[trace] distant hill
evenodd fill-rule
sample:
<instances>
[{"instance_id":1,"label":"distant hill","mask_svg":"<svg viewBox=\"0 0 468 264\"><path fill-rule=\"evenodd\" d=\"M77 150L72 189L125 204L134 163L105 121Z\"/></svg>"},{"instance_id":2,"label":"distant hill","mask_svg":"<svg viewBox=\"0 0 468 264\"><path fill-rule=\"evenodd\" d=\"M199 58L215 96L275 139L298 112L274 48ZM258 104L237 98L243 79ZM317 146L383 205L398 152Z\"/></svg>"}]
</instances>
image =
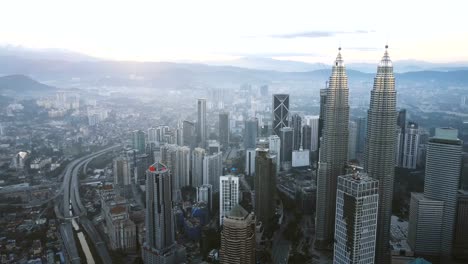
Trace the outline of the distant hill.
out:
<instances>
[{"instance_id":1,"label":"distant hill","mask_svg":"<svg viewBox=\"0 0 468 264\"><path fill-rule=\"evenodd\" d=\"M97 59L91 56L63 49L35 49L27 48L20 46L8 45L0 46L0 56L5 57L16 57L35 60L52 60L75 61L96 61Z\"/></svg>"},{"instance_id":2,"label":"distant hill","mask_svg":"<svg viewBox=\"0 0 468 264\"><path fill-rule=\"evenodd\" d=\"M18 74L16 75L9 75L0 77L0 94L4 96L16 97L29 96L41 96L53 93L57 90L55 87L49 86L36 81L32 79L27 76Z\"/></svg>"}]
</instances>

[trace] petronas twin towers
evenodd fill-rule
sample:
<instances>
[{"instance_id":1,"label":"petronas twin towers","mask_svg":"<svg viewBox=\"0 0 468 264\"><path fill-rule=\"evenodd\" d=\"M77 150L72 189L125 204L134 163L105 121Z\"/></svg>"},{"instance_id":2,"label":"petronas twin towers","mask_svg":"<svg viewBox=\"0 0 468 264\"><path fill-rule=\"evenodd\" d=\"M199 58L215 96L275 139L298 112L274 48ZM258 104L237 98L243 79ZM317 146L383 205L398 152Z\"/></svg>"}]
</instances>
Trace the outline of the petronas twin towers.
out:
<instances>
[{"instance_id":1,"label":"petronas twin towers","mask_svg":"<svg viewBox=\"0 0 468 264\"><path fill-rule=\"evenodd\" d=\"M326 96L322 97L323 112L323 127L319 157L319 165L317 177L316 234L315 248L331 248L334 241L336 204L337 182L338 176L346 174L348 146L348 137L349 109L348 98L349 92L346 71L342 57L341 48L333 66L332 72L326 92ZM368 122L366 152L364 163L364 169L369 176L379 181L379 207L377 221L376 249L374 263L390 263L389 238L394 175L394 164L396 116L396 94L392 63L388 55L387 46L385 53L378 67L371 96L370 107L368 113Z\"/></svg>"}]
</instances>

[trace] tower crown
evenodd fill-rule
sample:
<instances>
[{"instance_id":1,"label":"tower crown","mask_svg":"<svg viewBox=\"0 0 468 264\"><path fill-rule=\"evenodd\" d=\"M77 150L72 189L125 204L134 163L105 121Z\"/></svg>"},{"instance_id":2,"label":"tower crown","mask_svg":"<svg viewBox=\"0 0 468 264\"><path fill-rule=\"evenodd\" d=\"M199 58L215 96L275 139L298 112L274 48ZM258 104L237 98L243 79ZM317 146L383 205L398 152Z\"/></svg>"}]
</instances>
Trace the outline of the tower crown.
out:
<instances>
[{"instance_id":1,"label":"tower crown","mask_svg":"<svg viewBox=\"0 0 468 264\"><path fill-rule=\"evenodd\" d=\"M344 62L342 58L341 52L341 48L340 46L338 50L339 50L336 60L335 59L335 63L334 66L338 67L342 67L344 66Z\"/></svg>"},{"instance_id":2,"label":"tower crown","mask_svg":"<svg viewBox=\"0 0 468 264\"><path fill-rule=\"evenodd\" d=\"M388 51L388 45L385 46L385 51L384 55L381 60L379 64L379 67L393 67L392 62L389 56Z\"/></svg>"}]
</instances>

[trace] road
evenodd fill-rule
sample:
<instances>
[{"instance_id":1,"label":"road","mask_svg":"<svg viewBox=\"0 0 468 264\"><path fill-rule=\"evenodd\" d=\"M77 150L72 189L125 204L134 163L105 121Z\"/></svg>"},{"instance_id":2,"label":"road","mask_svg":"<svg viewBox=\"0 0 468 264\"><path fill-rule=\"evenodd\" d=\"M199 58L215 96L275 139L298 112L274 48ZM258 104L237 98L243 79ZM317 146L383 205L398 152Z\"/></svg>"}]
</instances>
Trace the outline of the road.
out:
<instances>
[{"instance_id":1,"label":"road","mask_svg":"<svg viewBox=\"0 0 468 264\"><path fill-rule=\"evenodd\" d=\"M91 239L100 257L104 263L111 263L111 259L106 246L90 221L86 217L86 210L81 201L79 190L79 177L78 173L83 165L87 164L93 159L108 152L120 146L116 145L99 151L73 161L67 167L64 174L62 188L63 194L61 216L58 215L59 218L64 218L67 222L61 226L61 231L65 246L72 263L80 263L80 259L78 255L78 251L76 246L76 242L73 235L73 230L69 220L73 218L79 218L80 223L82 224L87 234Z\"/></svg>"}]
</instances>

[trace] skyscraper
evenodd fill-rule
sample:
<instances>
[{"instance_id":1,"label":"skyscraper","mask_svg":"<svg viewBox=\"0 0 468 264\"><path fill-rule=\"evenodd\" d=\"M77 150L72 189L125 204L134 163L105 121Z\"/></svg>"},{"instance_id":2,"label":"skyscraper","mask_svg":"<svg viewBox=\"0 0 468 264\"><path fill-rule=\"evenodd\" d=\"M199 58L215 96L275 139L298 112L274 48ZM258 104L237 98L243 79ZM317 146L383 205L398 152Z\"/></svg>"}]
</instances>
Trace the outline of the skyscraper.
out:
<instances>
[{"instance_id":1,"label":"skyscraper","mask_svg":"<svg viewBox=\"0 0 468 264\"><path fill-rule=\"evenodd\" d=\"M211 213L213 209L212 206L213 200L212 196L213 194L213 186L209 184L205 184L195 188L197 192L197 194L196 192L197 202L202 202L206 203L207 207Z\"/></svg>"},{"instance_id":2,"label":"skyscraper","mask_svg":"<svg viewBox=\"0 0 468 264\"><path fill-rule=\"evenodd\" d=\"M192 149L195 147L196 143L196 130L195 125L193 122L187 121L183 121L183 130L182 134L183 140L183 145L186 146L190 147Z\"/></svg>"},{"instance_id":3,"label":"skyscraper","mask_svg":"<svg viewBox=\"0 0 468 264\"><path fill-rule=\"evenodd\" d=\"M349 124L349 132L348 151L348 160L352 160L356 159L357 139L357 123L354 121L350 121Z\"/></svg>"},{"instance_id":4,"label":"skyscraper","mask_svg":"<svg viewBox=\"0 0 468 264\"><path fill-rule=\"evenodd\" d=\"M177 164L176 169L176 175L173 175L173 177L176 177L176 186L179 188L190 185L190 164L191 166L190 159L190 148L185 146L181 147L180 146L177 148L176 157Z\"/></svg>"},{"instance_id":5,"label":"skyscraper","mask_svg":"<svg viewBox=\"0 0 468 264\"><path fill-rule=\"evenodd\" d=\"M272 108L273 112L272 125L272 133L273 135L277 135L279 136L281 128L290 126L288 120L289 116L289 95L287 94L274 94L273 97L273 104Z\"/></svg>"},{"instance_id":6,"label":"skyscraper","mask_svg":"<svg viewBox=\"0 0 468 264\"><path fill-rule=\"evenodd\" d=\"M287 170L291 168L292 164L293 138L293 134L294 130L292 128L288 127L284 127L280 129L280 135L281 149L280 153L281 163L281 167L285 170Z\"/></svg>"},{"instance_id":7,"label":"skyscraper","mask_svg":"<svg viewBox=\"0 0 468 264\"><path fill-rule=\"evenodd\" d=\"M402 167L410 169L416 169L419 148L420 136L418 124L411 122L409 122L405 130L404 142L403 147L403 158Z\"/></svg>"},{"instance_id":8,"label":"skyscraper","mask_svg":"<svg viewBox=\"0 0 468 264\"><path fill-rule=\"evenodd\" d=\"M364 173L354 172L354 173L338 177L338 183L336 213L335 238L333 263L340 264L374 264L375 245L377 225L378 201L378 181L369 177Z\"/></svg>"},{"instance_id":9,"label":"skyscraper","mask_svg":"<svg viewBox=\"0 0 468 264\"><path fill-rule=\"evenodd\" d=\"M218 191L218 180L220 176L221 176L223 172L222 161L222 156L223 158L222 152L218 152L218 153L204 157L203 166L203 184L208 184L212 185L214 189L213 191L216 192Z\"/></svg>"},{"instance_id":10,"label":"skyscraper","mask_svg":"<svg viewBox=\"0 0 468 264\"><path fill-rule=\"evenodd\" d=\"M359 117L357 120L357 136L356 153L357 159L361 162L363 162L365 150L366 149L367 133L367 118L365 117Z\"/></svg>"},{"instance_id":11,"label":"skyscraper","mask_svg":"<svg viewBox=\"0 0 468 264\"><path fill-rule=\"evenodd\" d=\"M281 139L276 135L272 135L268 138L269 142L269 152L270 154L275 156L276 158L276 170L277 174L280 170L281 166L281 157L280 159L281 153Z\"/></svg>"},{"instance_id":12,"label":"skyscraper","mask_svg":"<svg viewBox=\"0 0 468 264\"><path fill-rule=\"evenodd\" d=\"M229 119L229 113L225 112L219 114L219 140L222 147L224 149L228 147L229 147L229 138L230 134Z\"/></svg>"},{"instance_id":13,"label":"skyscraper","mask_svg":"<svg viewBox=\"0 0 468 264\"><path fill-rule=\"evenodd\" d=\"M256 245L255 236L255 218L253 213L249 213L240 205L235 205L230 211L226 213L224 220L223 228L221 234L220 263L233 264L252 264L256 263L255 252Z\"/></svg>"},{"instance_id":14,"label":"skyscraper","mask_svg":"<svg viewBox=\"0 0 468 264\"><path fill-rule=\"evenodd\" d=\"M440 238L434 235L432 239L428 237L426 232L421 227L422 224L417 221L422 219L416 217L423 211L430 212L427 214L433 214L435 210L420 205L416 207L413 201L413 194L410 209L410 224L409 228L410 244L413 248L416 254L440 255L445 260L451 256L452 251L457 205L457 199L462 162L462 152L463 142L458 139L458 130L450 128L437 128L434 137L429 139L426 162L426 166L424 186L424 197L418 200L439 202L442 209L442 216L440 220L441 225ZM436 221L427 216L426 225ZM435 245L430 250L425 247L429 244ZM434 224L431 228L435 229L439 227ZM440 240L440 244L435 243Z\"/></svg>"},{"instance_id":15,"label":"skyscraper","mask_svg":"<svg viewBox=\"0 0 468 264\"><path fill-rule=\"evenodd\" d=\"M224 216L235 206L239 203L239 177L232 175L228 175L224 176L219 176L219 207L220 225L222 225Z\"/></svg>"},{"instance_id":16,"label":"skyscraper","mask_svg":"<svg viewBox=\"0 0 468 264\"><path fill-rule=\"evenodd\" d=\"M149 128L147 134L148 132L148 143L160 143L158 142L157 129L152 127L153 128Z\"/></svg>"},{"instance_id":17,"label":"skyscraper","mask_svg":"<svg viewBox=\"0 0 468 264\"><path fill-rule=\"evenodd\" d=\"M251 148L255 148L256 141L258 133L258 119L256 118L251 118L245 121L244 140L244 148L247 149Z\"/></svg>"},{"instance_id":18,"label":"skyscraper","mask_svg":"<svg viewBox=\"0 0 468 264\"><path fill-rule=\"evenodd\" d=\"M192 153L192 173L191 186L196 187L201 186L203 183L203 166L204 160L206 153L204 149L202 148L195 148Z\"/></svg>"},{"instance_id":19,"label":"skyscraper","mask_svg":"<svg viewBox=\"0 0 468 264\"><path fill-rule=\"evenodd\" d=\"M255 173L256 164L255 166L256 157L256 150L254 149L248 149L246 150L245 165L245 174L248 176L253 176Z\"/></svg>"},{"instance_id":20,"label":"skyscraper","mask_svg":"<svg viewBox=\"0 0 468 264\"><path fill-rule=\"evenodd\" d=\"M132 132L132 144L134 149L138 150L139 153L145 153L146 142L145 141L145 134L143 131L139 130L136 130Z\"/></svg>"},{"instance_id":21,"label":"skyscraper","mask_svg":"<svg viewBox=\"0 0 468 264\"><path fill-rule=\"evenodd\" d=\"M306 125L310 126L310 145L307 146L303 144L303 148L305 149L309 149L310 151L314 152L318 150L319 138L319 124L320 118L317 114L316 116L305 116L305 121ZM305 136L303 132L303 137L307 136L306 135Z\"/></svg>"},{"instance_id":22,"label":"skyscraper","mask_svg":"<svg viewBox=\"0 0 468 264\"><path fill-rule=\"evenodd\" d=\"M275 200L274 200L276 189L276 158L268 153L268 149L258 148L256 151L255 166L256 174L254 179L255 199L255 213L258 221L261 221L264 226L272 225L275 212Z\"/></svg>"},{"instance_id":23,"label":"skyscraper","mask_svg":"<svg viewBox=\"0 0 468 264\"><path fill-rule=\"evenodd\" d=\"M197 104L197 142L201 147L205 147L205 145L207 138L207 132L206 111L206 99L198 99Z\"/></svg>"},{"instance_id":24,"label":"skyscraper","mask_svg":"<svg viewBox=\"0 0 468 264\"><path fill-rule=\"evenodd\" d=\"M396 129L397 133L397 137L395 155L395 166L400 167L404 166L403 165L403 155L405 142L406 126L406 109L402 109L398 111L397 120L397 125Z\"/></svg>"},{"instance_id":25,"label":"skyscraper","mask_svg":"<svg viewBox=\"0 0 468 264\"><path fill-rule=\"evenodd\" d=\"M392 63L389 57L386 46L384 55L377 69L377 73L374 80L374 86L371 92L370 107L368 111L367 141L364 167L369 176L375 179L379 180L379 208L376 253L375 263L390 263L390 257L389 243L390 237L390 226L392 207L394 176L394 162L396 139L395 135L396 127L396 99L395 82Z\"/></svg>"},{"instance_id":26,"label":"skyscraper","mask_svg":"<svg viewBox=\"0 0 468 264\"><path fill-rule=\"evenodd\" d=\"M328 248L332 245L334 237L336 197L337 184L338 176L345 174L345 166L347 162L348 146L348 128L349 116L348 93L348 85L346 71L342 57L339 51L332 69L332 73L329 80L329 85L326 90L326 104L323 105L323 137L320 147L317 183L316 216L316 235L315 248Z\"/></svg>"},{"instance_id":27,"label":"skyscraper","mask_svg":"<svg viewBox=\"0 0 468 264\"><path fill-rule=\"evenodd\" d=\"M146 210L145 217L146 235L143 247L143 257L144 263L152 264L161 263L177 263L177 255L175 237L175 232L174 219L172 209L171 182L169 170L166 166L160 163L155 163L147 169L146 178Z\"/></svg>"},{"instance_id":28,"label":"skyscraper","mask_svg":"<svg viewBox=\"0 0 468 264\"><path fill-rule=\"evenodd\" d=\"M297 114L293 114L291 117L291 126L293 130L293 150L299 150L301 146L301 135L302 121L301 117Z\"/></svg>"},{"instance_id":29,"label":"skyscraper","mask_svg":"<svg viewBox=\"0 0 468 264\"><path fill-rule=\"evenodd\" d=\"M113 167L114 185L120 187L122 187L131 184L131 170L129 162L125 157L118 157L113 160Z\"/></svg>"}]
</instances>

